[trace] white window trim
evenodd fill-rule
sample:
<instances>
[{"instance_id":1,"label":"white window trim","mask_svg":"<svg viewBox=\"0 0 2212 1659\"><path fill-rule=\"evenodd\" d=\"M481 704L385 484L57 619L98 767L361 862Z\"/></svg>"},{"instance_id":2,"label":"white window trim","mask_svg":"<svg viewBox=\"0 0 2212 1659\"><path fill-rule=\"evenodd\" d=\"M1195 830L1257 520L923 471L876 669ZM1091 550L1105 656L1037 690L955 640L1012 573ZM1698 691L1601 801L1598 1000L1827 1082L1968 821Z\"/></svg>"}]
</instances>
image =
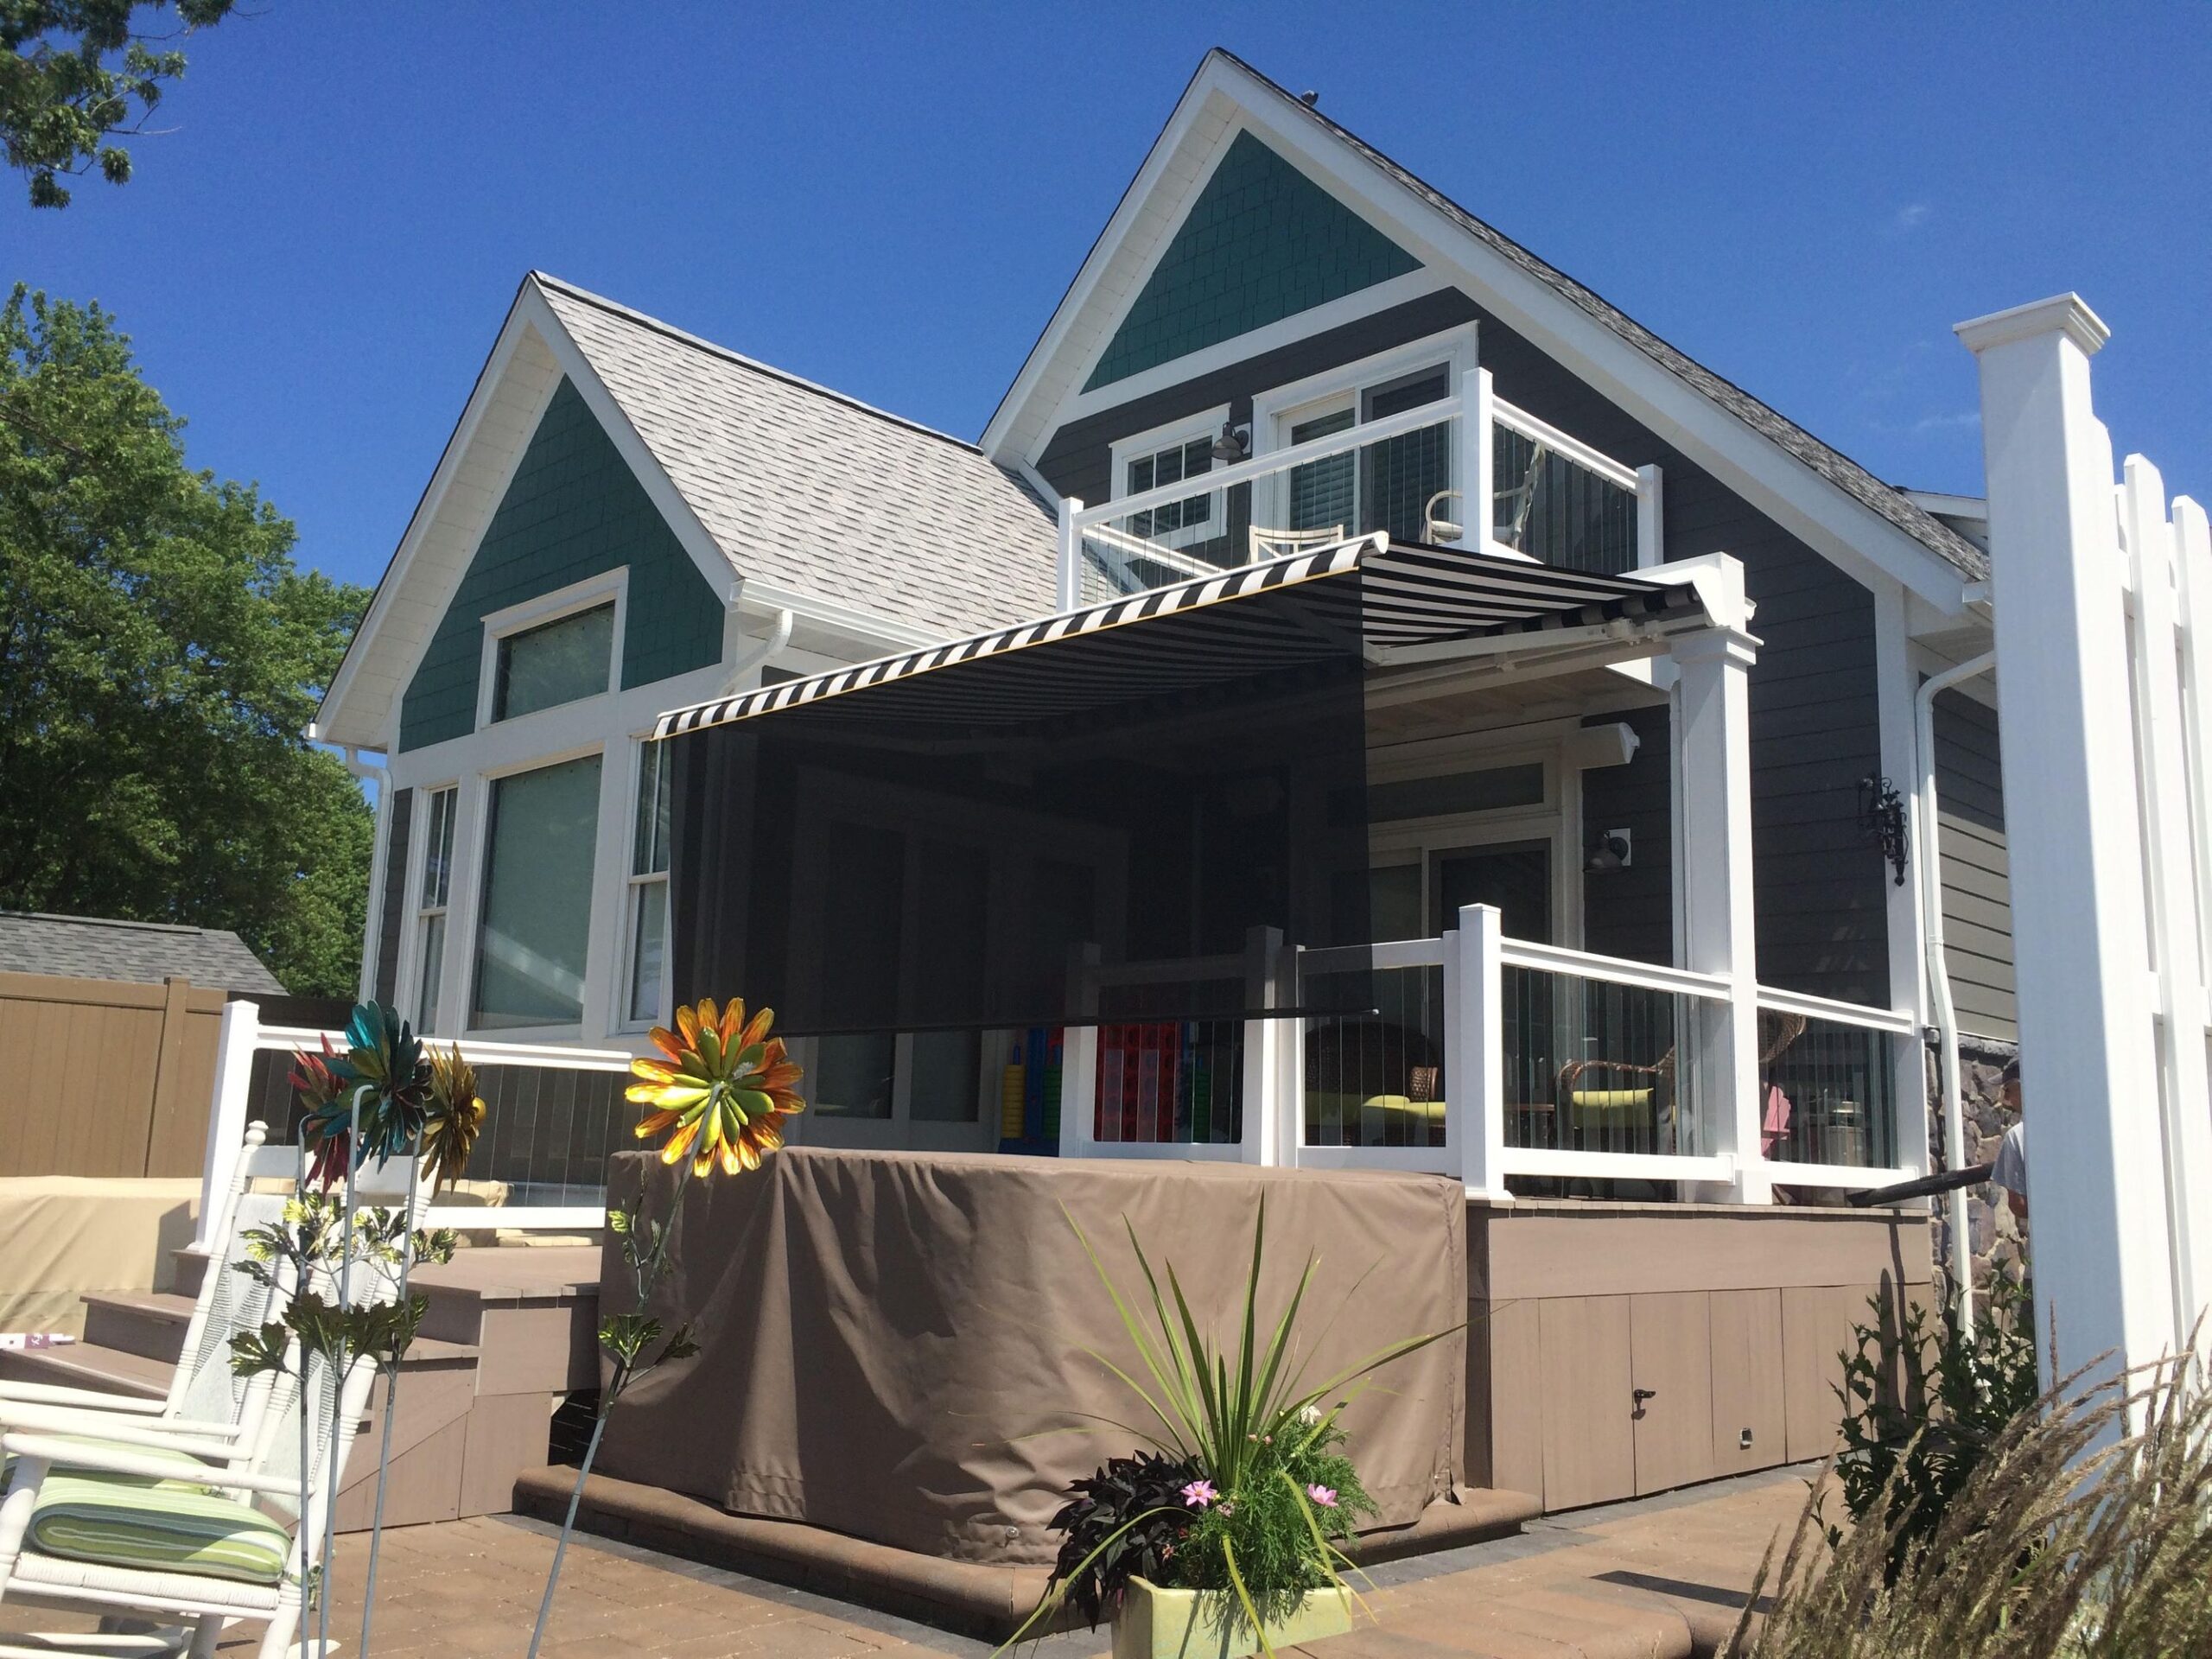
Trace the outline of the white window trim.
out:
<instances>
[{"instance_id":1,"label":"white window trim","mask_svg":"<svg viewBox=\"0 0 2212 1659\"><path fill-rule=\"evenodd\" d=\"M622 843L621 930L614 984L615 1000L610 1010L607 1030L615 1033L638 1033L667 1023L672 1013L672 976L666 954L672 932L668 914L664 912L664 959L659 1004L654 1014L642 1020L631 1016L637 934L641 911L643 888L654 884L667 889L671 874L666 866L657 873L639 874L636 869L640 813L638 810L648 756L655 753L650 732L632 733L629 744L632 757L629 791L632 810ZM671 764L670 756L662 755L663 765Z\"/></svg>"},{"instance_id":2,"label":"white window trim","mask_svg":"<svg viewBox=\"0 0 2212 1659\"><path fill-rule=\"evenodd\" d=\"M1110 448L1109 500L1122 499L1134 493L1127 487L1128 466L1134 461L1197 441L1213 442L1230 418L1230 405L1225 404L1115 441ZM1206 493L1211 502L1206 535L1194 536L1183 530L1154 533L1147 538L1166 547L1180 548L1228 534L1226 492L1217 488L1208 491L1192 489L1192 495Z\"/></svg>"},{"instance_id":3,"label":"white window trim","mask_svg":"<svg viewBox=\"0 0 2212 1659\"><path fill-rule=\"evenodd\" d=\"M587 758L601 760L601 802L597 822L593 890L586 956L584 1009L593 1007L591 990L598 947L607 933L601 913L606 886L607 834L606 742L594 741L511 761L479 772L467 785L471 872L467 916L465 972L447 994L456 1004L452 1027L466 1038L492 1041L558 1042L581 1039L585 1020L529 1027L480 1027L472 1023L479 966L478 955L485 902L489 892L489 839L494 786L500 779ZM454 906L448 906L448 939L452 938ZM565 711L593 700L555 706Z\"/></svg>"},{"instance_id":4,"label":"white window trim","mask_svg":"<svg viewBox=\"0 0 2212 1659\"><path fill-rule=\"evenodd\" d=\"M439 1005L431 1009L435 1035L442 1035L453 1026L446 1012L453 940L453 920L460 894L461 779L449 778L442 781L411 785L410 843L405 874L407 912L404 961L394 982L401 1008L410 1010L418 1035L422 1034L424 947L431 916L446 918L445 946L441 963ZM446 898L443 906L427 906L423 890L430 855L435 797L450 791L453 798L449 822L453 833L452 854L448 861Z\"/></svg>"},{"instance_id":5,"label":"white window trim","mask_svg":"<svg viewBox=\"0 0 2212 1659\"><path fill-rule=\"evenodd\" d=\"M618 692L626 630L628 569L627 564L486 615L483 618L475 725L479 730L548 714L554 710L590 707ZM499 644L504 639L602 605L612 600L613 611L607 685L602 691L503 720L493 720Z\"/></svg>"},{"instance_id":6,"label":"white window trim","mask_svg":"<svg viewBox=\"0 0 2212 1659\"><path fill-rule=\"evenodd\" d=\"M1252 427L1254 454L1273 454L1292 448L1289 435L1293 425L1332 411L1331 405L1351 407L1357 424L1363 423L1360 394L1366 390L1436 366L1446 369L1446 397L1470 384L1478 366L1478 324L1469 322L1255 395ZM1254 522L1276 524L1288 517L1278 498L1287 488L1288 472L1255 482ZM1462 470L1455 457L1471 453L1469 441L1452 444L1454 474ZM1471 480L1456 479L1452 487L1465 493ZM1459 509L1464 514L1476 511L1463 496ZM1479 525L1481 518L1461 518L1461 523ZM1472 410L1463 410L1459 420L1471 418Z\"/></svg>"}]
</instances>

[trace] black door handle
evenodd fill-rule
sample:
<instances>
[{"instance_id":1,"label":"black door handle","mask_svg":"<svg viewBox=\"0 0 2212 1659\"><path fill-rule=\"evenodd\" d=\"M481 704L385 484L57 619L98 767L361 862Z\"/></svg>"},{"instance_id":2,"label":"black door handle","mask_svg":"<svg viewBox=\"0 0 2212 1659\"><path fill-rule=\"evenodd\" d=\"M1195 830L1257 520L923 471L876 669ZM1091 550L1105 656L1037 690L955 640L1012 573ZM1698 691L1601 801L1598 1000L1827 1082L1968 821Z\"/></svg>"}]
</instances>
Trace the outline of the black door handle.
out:
<instances>
[{"instance_id":1,"label":"black door handle","mask_svg":"<svg viewBox=\"0 0 2212 1659\"><path fill-rule=\"evenodd\" d=\"M1632 1398L1637 1404L1640 1405L1644 1402L1656 1397L1657 1390L1645 1388L1637 1388L1632 1390Z\"/></svg>"}]
</instances>

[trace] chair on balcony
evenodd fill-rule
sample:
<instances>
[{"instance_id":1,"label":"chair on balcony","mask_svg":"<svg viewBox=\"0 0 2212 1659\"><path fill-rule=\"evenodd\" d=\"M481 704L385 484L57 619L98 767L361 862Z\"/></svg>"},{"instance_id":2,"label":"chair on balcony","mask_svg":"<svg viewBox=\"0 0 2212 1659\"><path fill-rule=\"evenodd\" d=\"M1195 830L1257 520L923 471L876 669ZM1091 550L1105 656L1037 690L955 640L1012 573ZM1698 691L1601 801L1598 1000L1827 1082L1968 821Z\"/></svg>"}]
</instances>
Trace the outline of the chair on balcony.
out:
<instances>
[{"instance_id":1,"label":"chair on balcony","mask_svg":"<svg viewBox=\"0 0 2212 1659\"><path fill-rule=\"evenodd\" d=\"M1305 1040L1305 1137L1310 1145L1347 1144L1364 1146L1419 1146L1441 1143L1446 1108L1440 1096L1441 1066L1435 1042L1419 1028L1384 1020L1347 1018L1313 1022Z\"/></svg>"},{"instance_id":2,"label":"chair on balcony","mask_svg":"<svg viewBox=\"0 0 2212 1659\"><path fill-rule=\"evenodd\" d=\"M1575 1129L1587 1133L1643 1132L1649 1143L1624 1149L1650 1152L1671 1152L1675 1121L1676 1049L1670 1047L1656 1062L1647 1065L1598 1058L1572 1060L1560 1070L1557 1094L1567 1121ZM1808 1021L1802 1014L1761 1009L1758 1018L1758 1073L1761 1079L1761 1155L1768 1157L1789 1133L1792 1109L1789 1098L1767 1079L1770 1069L1804 1033Z\"/></svg>"},{"instance_id":3,"label":"chair on balcony","mask_svg":"<svg viewBox=\"0 0 2212 1659\"><path fill-rule=\"evenodd\" d=\"M1341 524L1323 528L1304 529L1274 529L1255 524L1248 527L1248 545L1250 562L1255 563L1332 545L1345 540L1344 528Z\"/></svg>"}]
</instances>

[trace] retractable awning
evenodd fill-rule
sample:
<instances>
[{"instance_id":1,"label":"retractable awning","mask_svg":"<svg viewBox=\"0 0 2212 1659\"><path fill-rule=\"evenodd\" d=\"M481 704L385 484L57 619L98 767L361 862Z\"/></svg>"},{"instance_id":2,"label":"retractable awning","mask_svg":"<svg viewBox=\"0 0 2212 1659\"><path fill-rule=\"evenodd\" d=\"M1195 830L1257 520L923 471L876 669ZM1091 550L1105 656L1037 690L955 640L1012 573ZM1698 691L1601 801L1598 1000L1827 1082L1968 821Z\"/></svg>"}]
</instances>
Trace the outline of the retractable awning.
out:
<instances>
[{"instance_id":1,"label":"retractable awning","mask_svg":"<svg viewBox=\"0 0 2212 1659\"><path fill-rule=\"evenodd\" d=\"M1436 658L1475 640L1639 628L1669 632L1704 624L1706 616L1694 588L1402 543L1375 535L1331 548L1265 562L1008 628L671 711L659 716L653 736L663 739L869 691L852 715L887 721L916 717L980 726L1028 722L1090 706L1282 668L1309 641L1315 654L1339 652L1355 638L1371 665ZM945 674L992 661L992 672ZM1266 598L1296 589L1295 604Z\"/></svg>"}]
</instances>

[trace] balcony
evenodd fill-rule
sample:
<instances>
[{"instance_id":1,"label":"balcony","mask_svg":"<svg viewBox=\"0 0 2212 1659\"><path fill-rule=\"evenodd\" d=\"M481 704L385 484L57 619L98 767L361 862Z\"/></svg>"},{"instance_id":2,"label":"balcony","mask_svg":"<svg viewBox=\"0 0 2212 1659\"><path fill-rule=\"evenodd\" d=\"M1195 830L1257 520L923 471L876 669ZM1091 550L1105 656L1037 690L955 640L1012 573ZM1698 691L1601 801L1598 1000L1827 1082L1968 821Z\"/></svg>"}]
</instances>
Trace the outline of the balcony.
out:
<instances>
[{"instance_id":1,"label":"balcony","mask_svg":"<svg viewBox=\"0 0 2212 1659\"><path fill-rule=\"evenodd\" d=\"M1925 1109L1913 1015L1504 938L1496 909L1469 906L1444 936L1373 947L1372 1012L1354 1016L1070 1031L1061 1123L1063 1155L1207 1159L1295 1166L1424 1171L1463 1179L1471 1195L1504 1198L1510 1190L1601 1196L1688 1197L1767 1203L1777 1188L1858 1191L1911 1179L1924 1168ZM1281 1006L1314 1006L1317 979L1364 968L1366 952L1287 951L1261 938L1243 955L1200 965L1207 974L1274 976L1249 995Z\"/></svg>"},{"instance_id":2,"label":"balcony","mask_svg":"<svg viewBox=\"0 0 2212 1659\"><path fill-rule=\"evenodd\" d=\"M1158 481L1100 506L1068 498L1061 506L1058 599L1065 610L1378 531L1400 542L1427 543L1599 574L1620 575L1660 561L1660 469L1627 467L1492 395L1487 370L1450 376L1440 370L1409 408L1376 399L1362 422L1349 410L1290 429L1291 443L1245 459L1222 459L1205 443L1188 443L1143 460L1136 476ZM1468 515L1469 498L1488 508Z\"/></svg>"}]
</instances>

